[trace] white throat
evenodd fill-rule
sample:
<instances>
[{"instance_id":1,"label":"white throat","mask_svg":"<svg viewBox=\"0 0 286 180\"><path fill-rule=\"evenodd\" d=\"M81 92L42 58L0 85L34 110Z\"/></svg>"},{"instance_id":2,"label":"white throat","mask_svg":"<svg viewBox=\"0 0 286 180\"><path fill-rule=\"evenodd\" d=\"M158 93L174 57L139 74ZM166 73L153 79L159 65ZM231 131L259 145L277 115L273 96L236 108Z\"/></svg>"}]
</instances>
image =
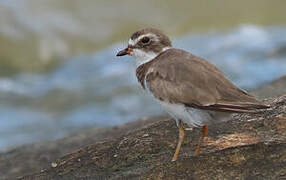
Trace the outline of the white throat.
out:
<instances>
[{"instance_id":1,"label":"white throat","mask_svg":"<svg viewBox=\"0 0 286 180\"><path fill-rule=\"evenodd\" d=\"M151 52L146 52L142 50L138 49L133 49L132 53L131 54L136 60L137 67L138 66L139 66L146 63L150 61L156 57L161 53L171 48L172 47L166 47L164 48L163 48L161 52L157 53Z\"/></svg>"}]
</instances>

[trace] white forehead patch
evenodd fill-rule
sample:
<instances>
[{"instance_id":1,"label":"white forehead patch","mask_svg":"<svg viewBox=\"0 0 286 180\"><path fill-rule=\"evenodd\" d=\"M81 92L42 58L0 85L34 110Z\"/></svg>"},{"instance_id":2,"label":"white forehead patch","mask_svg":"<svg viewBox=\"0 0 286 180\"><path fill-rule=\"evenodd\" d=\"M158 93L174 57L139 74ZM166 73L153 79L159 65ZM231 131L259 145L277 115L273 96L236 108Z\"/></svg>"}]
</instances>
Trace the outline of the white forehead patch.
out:
<instances>
[{"instance_id":1,"label":"white forehead patch","mask_svg":"<svg viewBox=\"0 0 286 180\"><path fill-rule=\"evenodd\" d=\"M141 35L137 38L133 40L130 38L128 44L129 45L133 46L137 44L142 38L147 37L151 37L153 41L159 41L159 40L158 36L152 33L147 33L149 34L145 34Z\"/></svg>"}]
</instances>

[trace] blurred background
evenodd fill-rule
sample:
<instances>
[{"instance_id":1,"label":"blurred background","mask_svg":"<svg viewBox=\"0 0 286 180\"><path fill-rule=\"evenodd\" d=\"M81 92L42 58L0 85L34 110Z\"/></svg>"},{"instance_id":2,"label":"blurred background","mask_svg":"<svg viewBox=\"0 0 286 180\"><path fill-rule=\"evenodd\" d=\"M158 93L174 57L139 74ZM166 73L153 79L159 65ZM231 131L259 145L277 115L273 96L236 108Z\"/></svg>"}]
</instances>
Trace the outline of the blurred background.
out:
<instances>
[{"instance_id":1,"label":"blurred background","mask_svg":"<svg viewBox=\"0 0 286 180\"><path fill-rule=\"evenodd\" d=\"M242 0L238 1L220 0L189 0L182 1L160 0L154 1L148 0L142 1L120 0L122 1L90 0L0 0L0 152L20 145L57 139L86 128L116 125L131 121L149 115L161 114L162 110L154 101L142 91L135 77L135 63L131 57L118 58L114 57L118 50L125 47L128 39L133 32L144 27L155 27L162 30L171 37L174 46L185 49L195 54L203 57L220 67L229 78L241 87L250 90L286 74L286 0Z\"/></svg>"}]
</instances>

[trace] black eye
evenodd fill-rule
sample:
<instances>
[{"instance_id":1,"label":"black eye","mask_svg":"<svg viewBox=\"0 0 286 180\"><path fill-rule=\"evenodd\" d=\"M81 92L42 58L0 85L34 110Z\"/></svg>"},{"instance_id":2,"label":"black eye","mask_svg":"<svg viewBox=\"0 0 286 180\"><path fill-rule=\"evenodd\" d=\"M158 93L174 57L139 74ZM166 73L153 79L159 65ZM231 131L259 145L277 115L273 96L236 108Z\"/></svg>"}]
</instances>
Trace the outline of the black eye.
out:
<instances>
[{"instance_id":1,"label":"black eye","mask_svg":"<svg viewBox=\"0 0 286 180\"><path fill-rule=\"evenodd\" d=\"M150 38L149 37L146 37L142 38L141 42L144 44L146 44L150 42Z\"/></svg>"}]
</instances>

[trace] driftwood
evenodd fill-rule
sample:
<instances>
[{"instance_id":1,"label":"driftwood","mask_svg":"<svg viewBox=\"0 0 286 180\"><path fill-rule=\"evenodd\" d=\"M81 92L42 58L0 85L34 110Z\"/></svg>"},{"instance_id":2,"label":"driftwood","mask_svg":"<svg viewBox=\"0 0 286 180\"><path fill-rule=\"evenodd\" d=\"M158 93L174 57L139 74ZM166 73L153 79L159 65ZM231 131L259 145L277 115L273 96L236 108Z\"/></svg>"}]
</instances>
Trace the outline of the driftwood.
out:
<instances>
[{"instance_id":1,"label":"driftwood","mask_svg":"<svg viewBox=\"0 0 286 180\"><path fill-rule=\"evenodd\" d=\"M76 179L80 178L101 179L135 178L150 179L281 179L286 178L286 96L268 100L273 107L258 114L252 114L234 115L232 120L209 127L209 133L202 147L200 156L194 156L194 152L200 136L201 128L196 128L192 131L187 131L186 138L181 150L179 158L176 162L171 162L171 158L173 154L177 141L178 130L174 121L167 117L160 118L155 122L147 125L140 129L135 130L116 138L111 138L83 148L60 158L50 164L50 167L35 174L23 177L20 179Z\"/></svg>"}]
</instances>

